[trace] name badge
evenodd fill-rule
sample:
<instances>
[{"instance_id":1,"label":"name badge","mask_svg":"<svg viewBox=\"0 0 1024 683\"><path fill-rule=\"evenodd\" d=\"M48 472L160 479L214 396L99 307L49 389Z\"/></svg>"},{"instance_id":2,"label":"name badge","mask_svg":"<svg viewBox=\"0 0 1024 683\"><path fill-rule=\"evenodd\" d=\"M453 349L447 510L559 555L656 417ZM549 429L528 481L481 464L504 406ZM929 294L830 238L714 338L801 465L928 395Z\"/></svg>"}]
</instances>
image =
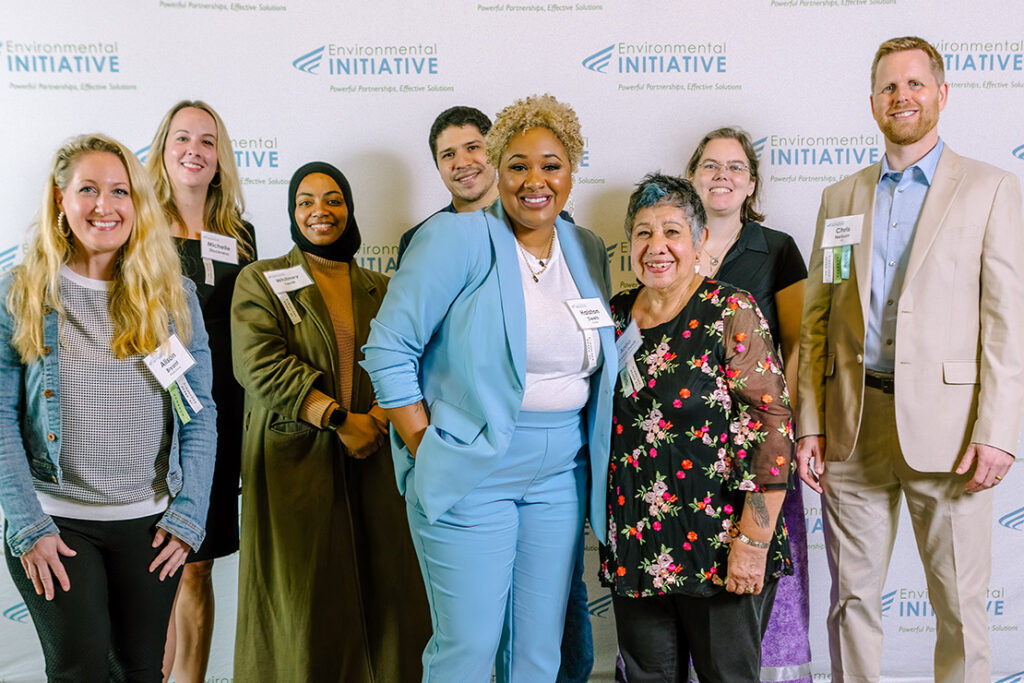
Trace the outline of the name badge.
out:
<instances>
[{"instance_id":1,"label":"name badge","mask_svg":"<svg viewBox=\"0 0 1024 683\"><path fill-rule=\"evenodd\" d=\"M588 330L613 326L614 324L602 300L598 298L589 298L565 301L581 330Z\"/></svg>"},{"instance_id":2,"label":"name badge","mask_svg":"<svg viewBox=\"0 0 1024 683\"><path fill-rule=\"evenodd\" d=\"M145 364L164 389L169 393L173 407L183 425L191 422L191 417L185 409L182 397L187 400L194 413L200 412L203 407L184 375L197 362L175 334L170 337L166 345L159 348L144 359Z\"/></svg>"},{"instance_id":3,"label":"name badge","mask_svg":"<svg viewBox=\"0 0 1024 683\"><path fill-rule=\"evenodd\" d=\"M825 219L824 231L821 248L828 248L855 245L861 242L864 214Z\"/></svg>"},{"instance_id":4,"label":"name badge","mask_svg":"<svg viewBox=\"0 0 1024 683\"><path fill-rule=\"evenodd\" d=\"M188 350L184 346L176 334L169 338L167 343L146 357L144 362L163 388L166 389L184 375L187 370L194 366L196 361Z\"/></svg>"},{"instance_id":5,"label":"name badge","mask_svg":"<svg viewBox=\"0 0 1024 683\"><path fill-rule=\"evenodd\" d=\"M301 266L297 265L289 268L269 271L264 273L269 284L281 302L292 323L297 324L301 321L301 317L287 293L298 290L313 284L313 280Z\"/></svg>"},{"instance_id":6,"label":"name badge","mask_svg":"<svg viewBox=\"0 0 1024 683\"><path fill-rule=\"evenodd\" d=\"M203 259L208 259L233 264L238 264L238 257L237 240L231 236L207 231L201 232L201 255Z\"/></svg>"}]
</instances>

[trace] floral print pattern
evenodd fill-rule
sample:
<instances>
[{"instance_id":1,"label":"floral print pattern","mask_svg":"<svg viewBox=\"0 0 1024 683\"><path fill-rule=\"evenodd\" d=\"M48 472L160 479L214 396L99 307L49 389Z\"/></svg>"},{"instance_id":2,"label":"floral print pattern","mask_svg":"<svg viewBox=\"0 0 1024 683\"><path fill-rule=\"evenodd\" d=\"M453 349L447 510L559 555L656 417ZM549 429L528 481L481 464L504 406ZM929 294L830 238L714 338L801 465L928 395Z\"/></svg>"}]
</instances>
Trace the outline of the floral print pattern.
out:
<instances>
[{"instance_id":1,"label":"floral print pattern","mask_svg":"<svg viewBox=\"0 0 1024 683\"><path fill-rule=\"evenodd\" d=\"M633 356L646 385L639 392L616 391L608 499L608 544L601 547L600 579L620 595L638 597L676 593L705 597L722 590L728 571L728 550L748 492L785 489L791 484L793 465L791 411L781 367L766 322L749 294L722 283L706 279L673 321L642 331L644 342ZM767 575L775 577L792 572L785 524L780 515L769 553ZM618 336L631 322L630 312L640 288L614 296L611 308Z\"/></svg>"}]
</instances>

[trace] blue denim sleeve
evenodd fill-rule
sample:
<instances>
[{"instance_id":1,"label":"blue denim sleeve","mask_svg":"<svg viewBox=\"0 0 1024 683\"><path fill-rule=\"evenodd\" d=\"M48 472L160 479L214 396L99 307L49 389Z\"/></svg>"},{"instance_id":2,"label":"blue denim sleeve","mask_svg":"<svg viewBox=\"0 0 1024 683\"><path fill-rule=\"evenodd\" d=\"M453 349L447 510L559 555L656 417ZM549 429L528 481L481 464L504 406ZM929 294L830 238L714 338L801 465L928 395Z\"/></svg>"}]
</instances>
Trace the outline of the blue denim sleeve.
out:
<instances>
[{"instance_id":1,"label":"blue denim sleeve","mask_svg":"<svg viewBox=\"0 0 1024 683\"><path fill-rule=\"evenodd\" d=\"M191 281L185 285L192 326L192 335L188 349L197 363L184 374L186 379L202 405L202 410L194 412L185 404L191 420L183 425L175 414L175 432L177 436L170 455L169 479L177 471L180 477L180 488L176 491L171 481L172 502L157 525L181 539L194 549L198 549L205 535L205 527L216 454L216 408L212 396L212 364L207 334L197 296ZM175 467L175 457L179 466Z\"/></svg>"},{"instance_id":2,"label":"blue denim sleeve","mask_svg":"<svg viewBox=\"0 0 1024 683\"><path fill-rule=\"evenodd\" d=\"M21 431L20 414L24 408L24 384L25 368L18 353L12 346L13 319L5 304L0 309L0 502L7 525L7 541L13 556L20 556L31 549L42 536L60 533L49 516L44 513L36 497ZM0 300L5 302L10 283L9 275L0 286Z\"/></svg>"}]
</instances>

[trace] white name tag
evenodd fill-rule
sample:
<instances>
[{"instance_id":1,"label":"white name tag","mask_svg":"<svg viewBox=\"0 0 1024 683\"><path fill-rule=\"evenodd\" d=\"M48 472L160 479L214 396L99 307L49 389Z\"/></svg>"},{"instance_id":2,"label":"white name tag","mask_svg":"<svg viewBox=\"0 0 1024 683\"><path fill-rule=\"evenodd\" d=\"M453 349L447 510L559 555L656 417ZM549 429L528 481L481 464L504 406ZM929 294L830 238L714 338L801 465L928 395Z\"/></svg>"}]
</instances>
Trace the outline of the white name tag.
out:
<instances>
[{"instance_id":1,"label":"white name tag","mask_svg":"<svg viewBox=\"0 0 1024 683\"><path fill-rule=\"evenodd\" d=\"M831 218L825 220L824 231L821 247L826 248L859 244L861 240L864 215L855 215Z\"/></svg>"},{"instance_id":2,"label":"white name tag","mask_svg":"<svg viewBox=\"0 0 1024 683\"><path fill-rule=\"evenodd\" d=\"M207 231L201 233L201 254L202 258L234 264L238 264L238 259L237 240L229 235L224 235Z\"/></svg>"},{"instance_id":3,"label":"white name tag","mask_svg":"<svg viewBox=\"0 0 1024 683\"><path fill-rule=\"evenodd\" d=\"M143 360L158 381L165 390L185 374L196 362L192 355L184 346L176 334L171 336L166 344L152 353Z\"/></svg>"},{"instance_id":4,"label":"white name tag","mask_svg":"<svg viewBox=\"0 0 1024 683\"><path fill-rule=\"evenodd\" d=\"M636 322L632 321L620 337L616 341L616 347L618 359L618 367L621 369L626 367L627 359L631 359L637 350L642 344L642 337Z\"/></svg>"},{"instance_id":5,"label":"white name tag","mask_svg":"<svg viewBox=\"0 0 1024 683\"><path fill-rule=\"evenodd\" d=\"M581 330L588 330L615 325L606 309L604 302L598 298L590 298L565 301Z\"/></svg>"},{"instance_id":6,"label":"white name tag","mask_svg":"<svg viewBox=\"0 0 1024 683\"><path fill-rule=\"evenodd\" d=\"M285 293L303 288L313 284L313 280L301 266L297 265L290 268L268 271L267 270L264 274L273 291L277 294Z\"/></svg>"}]
</instances>

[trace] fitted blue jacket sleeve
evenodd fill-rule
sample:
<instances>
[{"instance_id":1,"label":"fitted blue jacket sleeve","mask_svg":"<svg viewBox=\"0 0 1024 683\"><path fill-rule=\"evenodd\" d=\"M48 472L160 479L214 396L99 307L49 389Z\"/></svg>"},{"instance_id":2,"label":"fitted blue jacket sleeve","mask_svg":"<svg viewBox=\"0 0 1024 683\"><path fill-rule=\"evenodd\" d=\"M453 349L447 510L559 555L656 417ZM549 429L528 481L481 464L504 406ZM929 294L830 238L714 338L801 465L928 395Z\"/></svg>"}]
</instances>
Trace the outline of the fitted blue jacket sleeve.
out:
<instances>
[{"instance_id":1,"label":"fitted blue jacket sleeve","mask_svg":"<svg viewBox=\"0 0 1024 683\"><path fill-rule=\"evenodd\" d=\"M482 212L471 214L439 214L427 221L411 242L399 269L389 282L388 291L374 320L367 342L363 347L364 360L360 363L372 380L379 405L386 409L413 404L423 399L419 375L420 363L425 350L454 302L468 285L478 277L483 266L481 256L489 244L487 227Z\"/></svg>"}]
</instances>

